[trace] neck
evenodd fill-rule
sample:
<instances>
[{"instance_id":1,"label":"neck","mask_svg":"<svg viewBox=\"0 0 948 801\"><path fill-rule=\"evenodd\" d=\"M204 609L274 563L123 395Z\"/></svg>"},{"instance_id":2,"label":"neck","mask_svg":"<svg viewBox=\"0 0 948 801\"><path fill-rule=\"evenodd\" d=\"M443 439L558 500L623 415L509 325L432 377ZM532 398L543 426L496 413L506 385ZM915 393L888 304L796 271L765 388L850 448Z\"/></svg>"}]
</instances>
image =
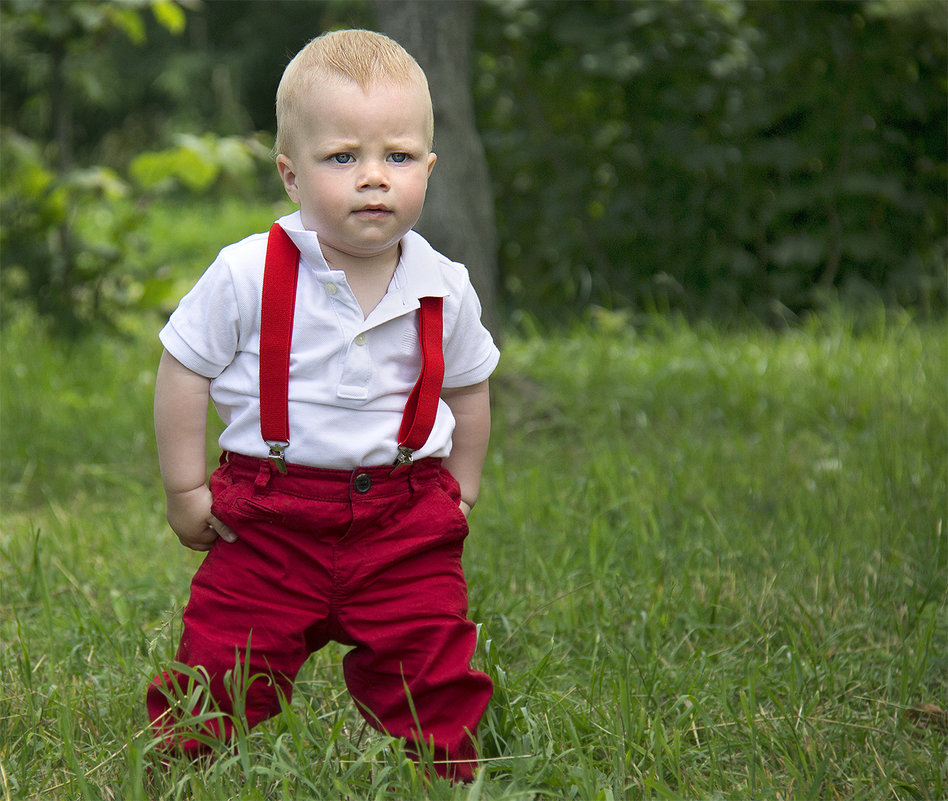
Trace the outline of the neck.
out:
<instances>
[{"instance_id":1,"label":"neck","mask_svg":"<svg viewBox=\"0 0 948 801\"><path fill-rule=\"evenodd\" d=\"M396 244L380 253L367 256L353 255L336 250L321 243L321 249L324 257L331 268L344 271L348 277L352 275L364 275L386 273L391 277L400 259L400 245Z\"/></svg>"},{"instance_id":2,"label":"neck","mask_svg":"<svg viewBox=\"0 0 948 801\"><path fill-rule=\"evenodd\" d=\"M346 254L325 246L322 248L324 257L331 268L343 271L350 288L360 305L364 317L368 316L385 295L390 284L400 258L400 246L396 244L393 248L369 257L359 257Z\"/></svg>"}]
</instances>

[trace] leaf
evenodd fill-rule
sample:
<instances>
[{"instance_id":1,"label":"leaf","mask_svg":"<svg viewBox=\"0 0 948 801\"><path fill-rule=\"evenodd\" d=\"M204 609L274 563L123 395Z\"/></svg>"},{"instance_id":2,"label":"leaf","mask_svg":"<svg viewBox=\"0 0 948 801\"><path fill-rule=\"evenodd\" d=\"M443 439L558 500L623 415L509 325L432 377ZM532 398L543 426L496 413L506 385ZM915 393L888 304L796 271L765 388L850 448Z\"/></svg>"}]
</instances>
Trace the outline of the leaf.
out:
<instances>
[{"instance_id":1,"label":"leaf","mask_svg":"<svg viewBox=\"0 0 948 801\"><path fill-rule=\"evenodd\" d=\"M948 712L936 705L931 703L927 703L920 706L908 709L905 713L907 719L918 728L928 729L943 732L948 732Z\"/></svg>"},{"instance_id":2,"label":"leaf","mask_svg":"<svg viewBox=\"0 0 948 801\"><path fill-rule=\"evenodd\" d=\"M187 145L183 145L162 151L142 153L133 160L129 168L129 173L134 180L146 190L159 190L178 182L193 190L200 190L206 188L215 180L219 173L218 166Z\"/></svg>"},{"instance_id":3,"label":"leaf","mask_svg":"<svg viewBox=\"0 0 948 801\"><path fill-rule=\"evenodd\" d=\"M177 3L172 0L153 0L151 7L152 12L157 22L170 32L177 35L182 33L186 26L186 17L184 11Z\"/></svg>"},{"instance_id":4,"label":"leaf","mask_svg":"<svg viewBox=\"0 0 948 801\"><path fill-rule=\"evenodd\" d=\"M110 23L124 32L135 45L142 45L146 41L145 25L139 13L135 9L107 6L106 11Z\"/></svg>"},{"instance_id":5,"label":"leaf","mask_svg":"<svg viewBox=\"0 0 948 801\"><path fill-rule=\"evenodd\" d=\"M112 200L117 200L127 196L129 187L115 171L110 168L102 166L95 166L87 168L75 170L66 176L65 184L72 188L83 191L97 192Z\"/></svg>"}]
</instances>

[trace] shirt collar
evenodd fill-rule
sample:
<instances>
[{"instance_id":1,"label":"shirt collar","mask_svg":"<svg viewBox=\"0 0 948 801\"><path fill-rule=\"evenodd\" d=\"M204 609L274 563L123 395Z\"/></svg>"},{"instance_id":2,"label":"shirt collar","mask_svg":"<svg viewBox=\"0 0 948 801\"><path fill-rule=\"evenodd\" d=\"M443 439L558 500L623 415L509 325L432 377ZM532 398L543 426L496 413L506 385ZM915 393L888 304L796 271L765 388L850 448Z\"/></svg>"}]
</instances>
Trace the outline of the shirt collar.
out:
<instances>
[{"instance_id":1,"label":"shirt collar","mask_svg":"<svg viewBox=\"0 0 948 801\"><path fill-rule=\"evenodd\" d=\"M444 258L420 235L410 230L401 240L401 253L400 262L396 270L396 291L401 293L401 302L405 307L416 308L420 305L419 298L428 296L443 297L449 294L440 265ZM319 243L317 232L304 228L299 210L276 220L300 251L304 260L314 266L318 270L331 270L322 253Z\"/></svg>"},{"instance_id":2,"label":"shirt collar","mask_svg":"<svg viewBox=\"0 0 948 801\"><path fill-rule=\"evenodd\" d=\"M422 297L446 297L449 293L444 278L442 267L443 258L421 235L414 231L409 231L401 240L401 253L400 268L404 268L406 278L405 295L416 300Z\"/></svg>"},{"instance_id":3,"label":"shirt collar","mask_svg":"<svg viewBox=\"0 0 948 801\"><path fill-rule=\"evenodd\" d=\"M299 250L304 261L314 266L317 271L326 270L331 270L322 253L316 232L304 228L299 210L280 218L276 221L283 229Z\"/></svg>"}]
</instances>

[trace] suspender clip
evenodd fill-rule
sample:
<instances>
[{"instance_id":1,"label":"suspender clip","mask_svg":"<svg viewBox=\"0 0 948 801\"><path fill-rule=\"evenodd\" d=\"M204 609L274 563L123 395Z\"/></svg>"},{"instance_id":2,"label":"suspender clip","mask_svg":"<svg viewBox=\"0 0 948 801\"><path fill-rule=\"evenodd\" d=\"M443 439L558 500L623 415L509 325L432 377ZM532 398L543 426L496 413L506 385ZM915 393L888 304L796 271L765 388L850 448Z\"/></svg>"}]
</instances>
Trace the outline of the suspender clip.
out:
<instances>
[{"instance_id":1,"label":"suspender clip","mask_svg":"<svg viewBox=\"0 0 948 801\"><path fill-rule=\"evenodd\" d=\"M269 449L268 459L270 463L279 473L284 474L288 472L284 456L284 452L289 443L277 441L266 441Z\"/></svg>"},{"instance_id":2,"label":"suspender clip","mask_svg":"<svg viewBox=\"0 0 948 801\"><path fill-rule=\"evenodd\" d=\"M402 468L413 465L413 451L404 445L399 445L397 455L394 462L394 472Z\"/></svg>"}]
</instances>

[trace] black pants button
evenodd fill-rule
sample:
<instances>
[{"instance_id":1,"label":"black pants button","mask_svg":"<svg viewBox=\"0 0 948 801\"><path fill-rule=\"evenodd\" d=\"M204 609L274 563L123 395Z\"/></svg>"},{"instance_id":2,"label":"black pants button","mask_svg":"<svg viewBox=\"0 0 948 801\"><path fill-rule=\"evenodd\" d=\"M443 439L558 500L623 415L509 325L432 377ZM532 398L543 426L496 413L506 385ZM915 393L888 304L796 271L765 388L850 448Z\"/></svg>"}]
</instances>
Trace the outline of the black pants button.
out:
<instances>
[{"instance_id":1,"label":"black pants button","mask_svg":"<svg viewBox=\"0 0 948 801\"><path fill-rule=\"evenodd\" d=\"M360 473L355 477L353 486L356 491L361 494L365 494L371 489L372 483L371 476L365 473Z\"/></svg>"}]
</instances>

